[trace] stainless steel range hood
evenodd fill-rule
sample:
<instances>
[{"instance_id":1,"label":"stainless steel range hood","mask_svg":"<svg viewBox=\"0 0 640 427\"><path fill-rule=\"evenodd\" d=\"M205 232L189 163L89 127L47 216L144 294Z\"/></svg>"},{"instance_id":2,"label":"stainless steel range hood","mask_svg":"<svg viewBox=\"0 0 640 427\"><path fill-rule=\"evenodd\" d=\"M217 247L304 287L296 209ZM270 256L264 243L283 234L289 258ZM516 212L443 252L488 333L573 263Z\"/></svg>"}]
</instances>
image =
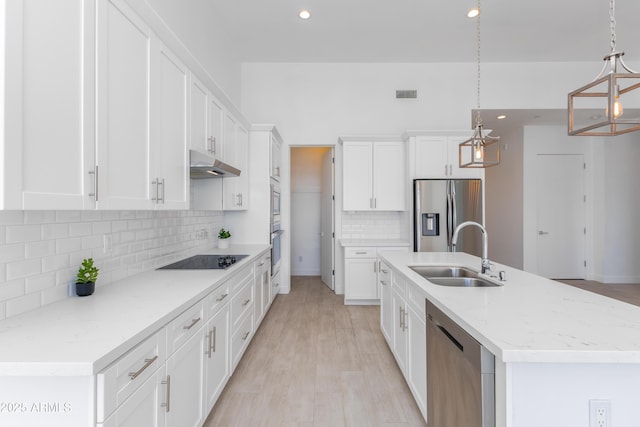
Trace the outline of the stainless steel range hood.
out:
<instances>
[{"instance_id":1,"label":"stainless steel range hood","mask_svg":"<svg viewBox=\"0 0 640 427\"><path fill-rule=\"evenodd\" d=\"M194 179L204 179L230 177L235 177L240 176L241 172L240 170L234 167L212 157L194 150L190 150L190 176Z\"/></svg>"}]
</instances>

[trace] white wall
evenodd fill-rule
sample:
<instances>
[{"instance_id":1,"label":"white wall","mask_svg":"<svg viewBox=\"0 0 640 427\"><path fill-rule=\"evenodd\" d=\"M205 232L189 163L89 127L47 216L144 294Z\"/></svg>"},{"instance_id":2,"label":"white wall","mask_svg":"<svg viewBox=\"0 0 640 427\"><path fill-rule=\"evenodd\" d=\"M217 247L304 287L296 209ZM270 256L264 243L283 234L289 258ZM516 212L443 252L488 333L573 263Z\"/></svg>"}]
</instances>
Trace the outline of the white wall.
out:
<instances>
[{"instance_id":1,"label":"white wall","mask_svg":"<svg viewBox=\"0 0 640 427\"><path fill-rule=\"evenodd\" d=\"M221 212L201 211L0 211L0 320L67 298L69 286L75 283L76 273L82 259L92 257L100 270L97 284L97 289L114 281L162 266L191 255L200 250L214 247L218 229L224 225L224 216ZM109 236L113 249L106 254L103 250L103 236ZM209 232L206 239L196 240L195 233L203 228Z\"/></svg>"},{"instance_id":2,"label":"white wall","mask_svg":"<svg viewBox=\"0 0 640 427\"><path fill-rule=\"evenodd\" d=\"M331 148L323 147L311 147L297 148L293 147L291 153L291 275L321 275L321 247L320 242L321 220L322 161L324 153Z\"/></svg>"}]
</instances>

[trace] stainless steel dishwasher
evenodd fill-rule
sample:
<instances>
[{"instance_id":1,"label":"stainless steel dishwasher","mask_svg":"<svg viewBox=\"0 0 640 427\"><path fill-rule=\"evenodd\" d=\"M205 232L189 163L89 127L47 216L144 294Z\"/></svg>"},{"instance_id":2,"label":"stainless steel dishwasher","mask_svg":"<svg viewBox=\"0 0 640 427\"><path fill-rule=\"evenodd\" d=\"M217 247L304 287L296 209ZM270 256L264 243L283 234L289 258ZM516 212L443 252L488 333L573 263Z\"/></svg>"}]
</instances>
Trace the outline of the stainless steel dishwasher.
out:
<instances>
[{"instance_id":1,"label":"stainless steel dishwasher","mask_svg":"<svg viewBox=\"0 0 640 427\"><path fill-rule=\"evenodd\" d=\"M426 299L427 381L427 418L429 427L495 427L495 357L469 334Z\"/></svg>"}]
</instances>

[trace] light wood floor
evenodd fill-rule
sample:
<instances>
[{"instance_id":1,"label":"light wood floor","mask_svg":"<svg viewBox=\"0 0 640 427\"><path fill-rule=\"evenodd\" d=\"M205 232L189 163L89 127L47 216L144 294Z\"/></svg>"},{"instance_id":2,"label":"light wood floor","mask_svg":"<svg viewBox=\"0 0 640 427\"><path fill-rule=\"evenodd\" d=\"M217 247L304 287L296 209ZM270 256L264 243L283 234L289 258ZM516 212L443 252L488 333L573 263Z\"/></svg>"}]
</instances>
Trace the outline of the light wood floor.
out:
<instances>
[{"instance_id":1,"label":"light wood floor","mask_svg":"<svg viewBox=\"0 0 640 427\"><path fill-rule=\"evenodd\" d=\"M380 331L379 306L343 306L343 296L336 296L324 286L318 277L292 277L291 294L278 295L233 375L205 423L205 427L222 426L358 426L425 426L418 408Z\"/></svg>"},{"instance_id":2,"label":"light wood floor","mask_svg":"<svg viewBox=\"0 0 640 427\"><path fill-rule=\"evenodd\" d=\"M559 280L560 282L596 293L616 299L635 305L640 306L640 284L604 284L600 282L584 280Z\"/></svg>"}]
</instances>

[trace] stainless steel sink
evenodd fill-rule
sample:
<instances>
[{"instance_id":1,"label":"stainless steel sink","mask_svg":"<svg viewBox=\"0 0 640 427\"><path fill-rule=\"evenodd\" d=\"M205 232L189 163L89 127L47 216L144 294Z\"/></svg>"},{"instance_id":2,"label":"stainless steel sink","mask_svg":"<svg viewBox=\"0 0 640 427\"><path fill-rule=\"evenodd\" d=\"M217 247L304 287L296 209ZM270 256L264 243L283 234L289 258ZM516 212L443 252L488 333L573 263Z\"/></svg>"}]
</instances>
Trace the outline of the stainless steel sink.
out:
<instances>
[{"instance_id":1,"label":"stainless steel sink","mask_svg":"<svg viewBox=\"0 0 640 427\"><path fill-rule=\"evenodd\" d=\"M464 267L452 266L410 266L411 269L425 278L431 283L442 286L461 287L490 287L501 286L501 284L491 281L479 276L478 272Z\"/></svg>"},{"instance_id":2,"label":"stainless steel sink","mask_svg":"<svg viewBox=\"0 0 640 427\"><path fill-rule=\"evenodd\" d=\"M491 281L478 277L430 277L426 279L434 284L442 286L459 287L495 287L500 285Z\"/></svg>"},{"instance_id":3,"label":"stainless steel sink","mask_svg":"<svg viewBox=\"0 0 640 427\"><path fill-rule=\"evenodd\" d=\"M445 277L477 277L478 273L475 271L464 267L452 266L410 266L411 269L422 276L426 278Z\"/></svg>"}]
</instances>

